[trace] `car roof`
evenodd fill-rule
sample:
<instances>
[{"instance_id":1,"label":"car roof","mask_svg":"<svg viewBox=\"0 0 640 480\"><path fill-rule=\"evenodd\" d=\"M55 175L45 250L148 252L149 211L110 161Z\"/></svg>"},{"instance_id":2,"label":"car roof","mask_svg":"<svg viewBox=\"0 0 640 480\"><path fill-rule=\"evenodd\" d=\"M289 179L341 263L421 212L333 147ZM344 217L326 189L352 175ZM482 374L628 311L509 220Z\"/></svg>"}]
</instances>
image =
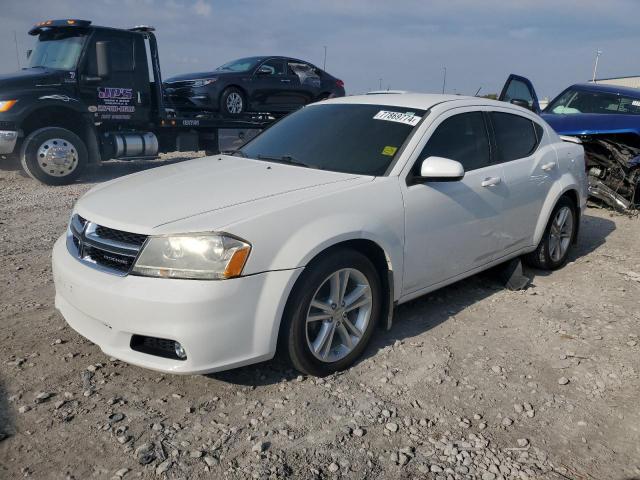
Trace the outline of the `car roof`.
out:
<instances>
[{"instance_id":1,"label":"car roof","mask_svg":"<svg viewBox=\"0 0 640 480\"><path fill-rule=\"evenodd\" d=\"M631 87L627 87L615 85L608 84L588 83L582 83L573 85L569 88L578 90L599 92L608 93L616 93L630 96L640 98L640 89Z\"/></svg>"},{"instance_id":2,"label":"car roof","mask_svg":"<svg viewBox=\"0 0 640 480\"><path fill-rule=\"evenodd\" d=\"M322 103L357 104L364 104L383 105L406 108L411 108L423 110L427 110L440 103L454 101L465 101L465 103L472 103L478 105L496 105L503 106L508 105L503 102L499 102L479 97L471 97L455 95L416 93L387 93L389 94L360 95L340 97L328 100Z\"/></svg>"},{"instance_id":3,"label":"car roof","mask_svg":"<svg viewBox=\"0 0 640 480\"><path fill-rule=\"evenodd\" d=\"M255 59L259 61L263 61L269 59L289 60L303 63L312 64L312 63L308 61L302 60L292 57L285 56L279 55L261 55L263 56L259 56L245 57L243 58L251 58Z\"/></svg>"}]
</instances>

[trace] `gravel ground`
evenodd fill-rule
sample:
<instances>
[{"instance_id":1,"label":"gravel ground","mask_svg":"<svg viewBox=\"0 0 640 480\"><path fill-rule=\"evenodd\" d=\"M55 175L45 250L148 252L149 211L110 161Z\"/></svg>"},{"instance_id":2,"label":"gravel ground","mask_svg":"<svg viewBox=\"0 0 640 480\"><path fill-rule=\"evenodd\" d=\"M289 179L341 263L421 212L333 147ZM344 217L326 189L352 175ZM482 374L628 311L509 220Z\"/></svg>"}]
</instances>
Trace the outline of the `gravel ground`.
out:
<instances>
[{"instance_id":1,"label":"gravel ground","mask_svg":"<svg viewBox=\"0 0 640 480\"><path fill-rule=\"evenodd\" d=\"M347 372L323 379L301 377L278 360L209 376L176 376L157 374L110 358L70 329L53 306L50 248L65 228L74 201L96 182L185 158L166 156L154 163L108 163L76 185L56 188L42 186L13 170L0 171L0 478L86 479L95 478L305 478L552 479L640 479L640 358L640 302L640 220L612 215L605 210L589 209L583 221L580 241L569 265L556 273L529 271L534 285L522 292L506 291L491 274L481 274L397 308L393 330L377 332L363 360Z\"/></svg>"}]
</instances>

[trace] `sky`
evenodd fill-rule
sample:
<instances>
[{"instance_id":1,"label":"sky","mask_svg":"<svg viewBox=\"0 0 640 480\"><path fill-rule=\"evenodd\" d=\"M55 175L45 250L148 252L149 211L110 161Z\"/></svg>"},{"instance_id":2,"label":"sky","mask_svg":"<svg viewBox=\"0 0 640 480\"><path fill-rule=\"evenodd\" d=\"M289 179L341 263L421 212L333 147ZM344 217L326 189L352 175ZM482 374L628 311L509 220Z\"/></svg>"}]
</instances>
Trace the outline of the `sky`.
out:
<instances>
[{"instance_id":1,"label":"sky","mask_svg":"<svg viewBox=\"0 0 640 480\"><path fill-rule=\"evenodd\" d=\"M32 24L42 20L65 18L87 19L98 25L126 28L142 24L155 26L158 39L163 76L208 70L235 58L258 55L281 55L301 58L322 67L327 46L326 71L344 81L348 94L362 93L379 87L424 92L441 92L446 66L446 92L473 95L481 87L480 94L499 92L509 73L518 73L531 79L540 97L553 97L570 84L586 81L592 77L596 51L601 50L597 77L640 75L640 57L636 49L640 39L640 0L338 0L0 0L0 74L18 69L14 36L17 40L19 60L24 67L26 52L35 40L26 33Z\"/></svg>"}]
</instances>

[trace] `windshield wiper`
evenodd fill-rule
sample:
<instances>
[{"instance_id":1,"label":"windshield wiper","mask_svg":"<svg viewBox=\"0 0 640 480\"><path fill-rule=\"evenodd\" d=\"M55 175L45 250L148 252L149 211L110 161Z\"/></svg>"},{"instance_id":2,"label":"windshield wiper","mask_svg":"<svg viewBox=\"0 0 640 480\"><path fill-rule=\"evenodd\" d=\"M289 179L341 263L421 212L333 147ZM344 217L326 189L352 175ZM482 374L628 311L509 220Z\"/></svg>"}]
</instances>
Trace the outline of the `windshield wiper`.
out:
<instances>
[{"instance_id":1,"label":"windshield wiper","mask_svg":"<svg viewBox=\"0 0 640 480\"><path fill-rule=\"evenodd\" d=\"M275 156L261 155L261 154L256 156L258 159L276 163L289 164L300 166L308 168L318 168L317 166L311 165L296 159L290 155Z\"/></svg>"},{"instance_id":2,"label":"windshield wiper","mask_svg":"<svg viewBox=\"0 0 640 480\"><path fill-rule=\"evenodd\" d=\"M239 156L245 158L247 158L247 156L245 152L241 149L239 149L235 150L226 152L221 152L221 153L233 156Z\"/></svg>"}]
</instances>

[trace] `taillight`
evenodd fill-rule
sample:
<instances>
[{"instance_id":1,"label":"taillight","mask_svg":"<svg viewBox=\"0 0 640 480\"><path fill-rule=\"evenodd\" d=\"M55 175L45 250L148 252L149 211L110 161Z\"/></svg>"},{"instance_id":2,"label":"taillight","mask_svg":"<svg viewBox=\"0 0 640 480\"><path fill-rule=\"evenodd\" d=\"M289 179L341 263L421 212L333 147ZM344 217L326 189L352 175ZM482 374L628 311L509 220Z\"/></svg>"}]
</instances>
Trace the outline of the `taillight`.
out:
<instances>
[{"instance_id":1,"label":"taillight","mask_svg":"<svg viewBox=\"0 0 640 480\"><path fill-rule=\"evenodd\" d=\"M344 88L344 82L342 80L338 79L337 81L336 79L336 86L340 88Z\"/></svg>"}]
</instances>

